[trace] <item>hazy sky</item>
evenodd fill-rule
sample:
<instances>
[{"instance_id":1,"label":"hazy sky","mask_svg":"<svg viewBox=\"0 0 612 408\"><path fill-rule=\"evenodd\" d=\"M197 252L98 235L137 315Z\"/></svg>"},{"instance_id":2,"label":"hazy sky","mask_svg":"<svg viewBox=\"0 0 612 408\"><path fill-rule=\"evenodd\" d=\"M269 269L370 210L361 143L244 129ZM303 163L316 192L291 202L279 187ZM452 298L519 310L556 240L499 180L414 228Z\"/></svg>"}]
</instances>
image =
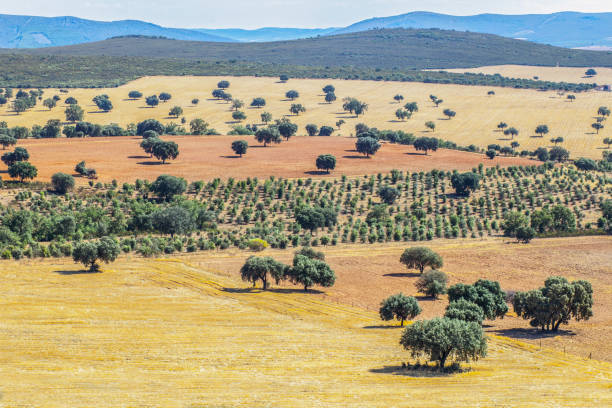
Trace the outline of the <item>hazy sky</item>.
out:
<instances>
[{"instance_id":1,"label":"hazy sky","mask_svg":"<svg viewBox=\"0 0 612 408\"><path fill-rule=\"evenodd\" d=\"M612 2L608 0L515 0L502 1L482 0L429 0L421 2L402 0L218 0L7 0L0 0L0 13L48 16L59 16L68 15L97 20L139 19L170 27L203 28L225 28L230 27L255 28L268 26L291 27L316 27L345 26L366 18L387 16L422 10L461 15L484 13L518 14L533 13L544 13L568 10L590 12L612 11Z\"/></svg>"}]
</instances>

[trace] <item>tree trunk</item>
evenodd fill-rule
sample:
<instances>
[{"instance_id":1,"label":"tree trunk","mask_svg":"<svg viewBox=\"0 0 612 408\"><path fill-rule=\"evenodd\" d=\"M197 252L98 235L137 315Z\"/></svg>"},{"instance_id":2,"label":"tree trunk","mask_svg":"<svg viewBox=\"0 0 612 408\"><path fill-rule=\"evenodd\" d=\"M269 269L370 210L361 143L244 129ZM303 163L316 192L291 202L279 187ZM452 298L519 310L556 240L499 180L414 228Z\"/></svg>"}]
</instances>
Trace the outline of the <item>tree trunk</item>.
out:
<instances>
[{"instance_id":1,"label":"tree trunk","mask_svg":"<svg viewBox=\"0 0 612 408\"><path fill-rule=\"evenodd\" d=\"M401 327L405 326L404 325L404 318L402 318L401 321Z\"/></svg>"},{"instance_id":2,"label":"tree trunk","mask_svg":"<svg viewBox=\"0 0 612 408\"><path fill-rule=\"evenodd\" d=\"M304 285L304 292L307 292L308 290L308 286L306 285Z\"/></svg>"}]
</instances>

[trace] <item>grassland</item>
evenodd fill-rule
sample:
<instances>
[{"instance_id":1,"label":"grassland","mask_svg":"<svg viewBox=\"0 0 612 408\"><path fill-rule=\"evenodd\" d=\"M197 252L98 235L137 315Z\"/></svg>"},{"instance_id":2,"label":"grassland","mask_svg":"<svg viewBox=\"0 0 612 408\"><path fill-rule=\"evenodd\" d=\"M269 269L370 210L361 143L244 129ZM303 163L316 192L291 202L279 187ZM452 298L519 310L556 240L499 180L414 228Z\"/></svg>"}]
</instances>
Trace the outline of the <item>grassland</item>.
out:
<instances>
[{"instance_id":1,"label":"grassland","mask_svg":"<svg viewBox=\"0 0 612 408\"><path fill-rule=\"evenodd\" d=\"M194 118L203 118L221 133L226 133L237 124L233 121L229 104L212 99L210 94L220 79L229 79L232 85L228 91L236 98L243 100L248 105L255 96L265 97L267 104L264 109L245 109L247 116L245 123L259 123L261 111L270 111L276 119L288 114L291 103L301 103L307 108L307 113L288 117L300 126L299 134L305 134L304 125L308 123L333 126L342 118L346 123L335 135L349 136L354 130L354 124L361 122L383 129L405 130L419 136L434 136L453 141L462 145L474 144L481 147L491 144L509 145L511 141L497 130L497 125L501 120L518 129L521 133L514 140L520 143L519 150L551 146L550 137L563 137L566 141L561 145L572 152L572 157L582 156L600 159L603 147L603 139L612 135L608 125L596 135L590 125L594 122L598 106L612 106L612 93L594 91L577 94L576 102L569 102L564 96L556 93L504 88L497 88L495 96L487 96L488 87L396 82L332 80L291 80L285 84L271 78L237 77L150 77L140 79L118 88L102 89L74 89L62 97L73 96L83 105L86 112L85 120L101 124L118 123L124 126L148 118L156 118L164 122L177 121L168 117L168 111L175 105L183 107L187 123ZM44 124L48 119L64 119L62 103L52 111L39 107L17 116L6 106L0 112L0 118L11 126L20 125ZM173 95L173 99L155 108L147 108L143 100L127 100L129 90L140 90L145 96L167 91ZM391 99L398 93L404 95L406 101L417 101L420 109L411 119L404 122L396 120L395 111L402 106ZM347 96L356 97L368 103L370 108L365 115L355 118L342 111L340 99ZM91 102L93 96L104 93L109 95L115 107L111 113L100 113ZM321 88L329 83L335 84L338 101L331 104L324 103ZM545 138L535 137L534 128L541 123L549 125L550 132ZM291 89L297 90L301 96L295 101L286 100L285 93ZM457 112L457 117L446 121L442 112L447 107ZM445 101L437 109L428 98L432 93ZM427 132L424 125L425 121L434 121L437 127L435 132ZM45 97L59 92L52 89L46 91ZM196 107L190 102L195 98L201 99Z\"/></svg>"},{"instance_id":2,"label":"grassland","mask_svg":"<svg viewBox=\"0 0 612 408\"><path fill-rule=\"evenodd\" d=\"M451 405L456 406L605 406L610 404L611 364L535 347L516 340L490 336L489 357L473 364L471 372L450 376L424 376L401 370L401 362L409 359L398 345L399 330L377 327L381 324L374 313L363 309L327 302L318 295L297 293L287 290L262 292L249 290L234 278L215 274L197 265L209 258L152 261L126 257L97 274L84 274L72 263L60 260L0 264L0 273L5 289L0 308L0 350L3 405L71 407L109 406L283 406L290 407L409 406ZM337 284L342 288L344 272ZM356 254L349 247L346 256ZM329 259L336 265L337 254Z\"/></svg>"},{"instance_id":3,"label":"grassland","mask_svg":"<svg viewBox=\"0 0 612 408\"><path fill-rule=\"evenodd\" d=\"M547 81L576 83L587 82L594 82L598 84L612 84L612 69L604 67L593 67L597 71L597 75L590 77L585 76L586 68L560 67L529 66L521 65L497 65L495 66L484 66L475 68L463 69L447 69L448 72L462 73L466 72L473 73L480 73L490 75L499 74L505 77L531 79L537 77L541 80Z\"/></svg>"}]
</instances>

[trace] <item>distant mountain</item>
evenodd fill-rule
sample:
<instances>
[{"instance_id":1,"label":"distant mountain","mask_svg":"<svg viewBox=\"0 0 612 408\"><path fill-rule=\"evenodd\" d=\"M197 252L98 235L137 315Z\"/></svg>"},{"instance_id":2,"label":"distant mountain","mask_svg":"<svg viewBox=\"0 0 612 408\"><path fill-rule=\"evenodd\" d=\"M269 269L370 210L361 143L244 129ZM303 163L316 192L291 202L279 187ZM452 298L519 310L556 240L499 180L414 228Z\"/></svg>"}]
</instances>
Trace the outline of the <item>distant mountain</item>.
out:
<instances>
[{"instance_id":1,"label":"distant mountain","mask_svg":"<svg viewBox=\"0 0 612 408\"><path fill-rule=\"evenodd\" d=\"M500 36L569 48L586 48L594 50L605 50L612 47L612 13L590 13L564 12L549 14L514 15L484 14L469 16L456 16L426 12L413 12L396 16L367 19L344 28L316 28L312 29L268 27L254 30L234 29L174 29L135 20L104 22L68 17L43 17L0 15L0 48L37 48L79 44L104 40L112 37L132 35L157 36L180 40L218 42L266 42L292 40L365 31L377 28L429 28L495 34Z\"/></svg>"},{"instance_id":2,"label":"distant mountain","mask_svg":"<svg viewBox=\"0 0 612 408\"><path fill-rule=\"evenodd\" d=\"M125 37L90 43L60 47L43 48L18 51L35 55L130 57L156 58L160 57L204 61L225 61L229 60L298 66L379 68L392 70L397 69L451 68L509 64L553 66L601 66L612 67L612 52L600 52L562 48L488 34L434 29L382 29L296 40L272 42L231 43L183 41L145 37ZM6 54L16 50L0 50Z\"/></svg>"},{"instance_id":3,"label":"distant mountain","mask_svg":"<svg viewBox=\"0 0 612 408\"><path fill-rule=\"evenodd\" d=\"M197 29L196 31L213 35L216 35L232 39L236 41L245 42L264 42L290 40L312 37L323 35L328 35L336 31L337 28L310 29L290 28L285 28L267 27L253 30L235 29Z\"/></svg>"},{"instance_id":4,"label":"distant mountain","mask_svg":"<svg viewBox=\"0 0 612 408\"><path fill-rule=\"evenodd\" d=\"M204 41L218 41L233 42L234 40L216 35L193 30L166 28L154 24L133 20L128 20L109 22L103 22L70 17L39 17L6 15L0 14L0 48L33 48L69 45L104 40L112 37L131 35L158 36L181 40Z\"/></svg>"},{"instance_id":5,"label":"distant mountain","mask_svg":"<svg viewBox=\"0 0 612 408\"><path fill-rule=\"evenodd\" d=\"M363 31L375 28L434 28L495 34L506 37L526 40L541 43L570 48L585 47L612 47L612 13L591 13L563 12L548 14L511 15L491 14L482 14L471 16L456 16L426 12L412 12L396 16L368 19L335 31L333 34Z\"/></svg>"}]
</instances>

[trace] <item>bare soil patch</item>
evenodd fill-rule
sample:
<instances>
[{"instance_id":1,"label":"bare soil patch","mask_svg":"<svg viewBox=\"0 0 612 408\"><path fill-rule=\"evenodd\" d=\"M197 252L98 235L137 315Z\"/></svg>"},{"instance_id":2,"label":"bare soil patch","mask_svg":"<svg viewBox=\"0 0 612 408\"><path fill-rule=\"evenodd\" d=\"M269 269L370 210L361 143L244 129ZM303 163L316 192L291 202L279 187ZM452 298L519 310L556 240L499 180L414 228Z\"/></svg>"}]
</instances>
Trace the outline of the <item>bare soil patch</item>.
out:
<instances>
[{"instance_id":1,"label":"bare soil patch","mask_svg":"<svg viewBox=\"0 0 612 408\"><path fill-rule=\"evenodd\" d=\"M298 136L280 144L264 147L256 142L253 136L165 136L165 140L175 141L179 146L180 154L177 160L164 164L154 158L149 158L139 146L141 137L116 137L77 139L54 139L22 140L17 144L29 150L32 162L38 169L38 180L48 180L56 172L72 173L76 164L82 160L86 160L87 166L96 169L101 181L117 180L123 182L132 182L136 179L153 179L162 174L170 174L184 177L189 180L208 180L218 177L223 178L232 177L239 178L254 177L265 178L272 176L288 178L311 177L332 177L340 175L358 175L388 172L392 169L415 171L427 171L432 169L449 170L469 170L481 163L487 166L533 165L539 162L521 158L499 157L491 160L480 154L442 149L425 155L417 152L410 146L390 144L384 144L375 156L367 158L354 151L356 138L340 137L316 137ZM336 170L328 175L316 170L315 161L318 154L334 154L338 161ZM241 158L236 157L230 147L232 140L245 139L251 144L248 153Z\"/></svg>"}]
</instances>

